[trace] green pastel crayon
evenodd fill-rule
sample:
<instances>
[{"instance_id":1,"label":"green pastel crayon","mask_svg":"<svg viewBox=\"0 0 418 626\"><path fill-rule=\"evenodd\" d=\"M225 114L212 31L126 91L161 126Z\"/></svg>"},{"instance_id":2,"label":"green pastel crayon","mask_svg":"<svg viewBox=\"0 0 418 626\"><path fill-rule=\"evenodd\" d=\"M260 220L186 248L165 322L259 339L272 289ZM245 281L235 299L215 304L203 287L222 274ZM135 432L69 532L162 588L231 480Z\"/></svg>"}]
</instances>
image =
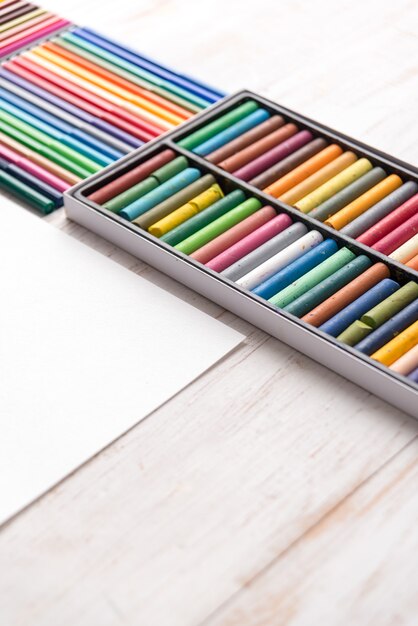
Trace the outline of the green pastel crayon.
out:
<instances>
[{"instance_id":1,"label":"green pastel crayon","mask_svg":"<svg viewBox=\"0 0 418 626\"><path fill-rule=\"evenodd\" d=\"M155 178L149 177L111 199L104 204L105 208L113 212L118 212L131 203L158 187L159 183Z\"/></svg>"},{"instance_id":2,"label":"green pastel crayon","mask_svg":"<svg viewBox=\"0 0 418 626\"><path fill-rule=\"evenodd\" d=\"M371 333L373 329L367 324L366 324L360 320L356 320L356 321L349 325L336 339L345 344L350 346L354 346Z\"/></svg>"},{"instance_id":3,"label":"green pastel crayon","mask_svg":"<svg viewBox=\"0 0 418 626\"><path fill-rule=\"evenodd\" d=\"M216 134L224 130L256 110L259 106L255 101L250 100L235 108L199 129L178 142L178 145L186 149L192 150L197 146L203 143Z\"/></svg>"},{"instance_id":4,"label":"green pastel crayon","mask_svg":"<svg viewBox=\"0 0 418 626\"><path fill-rule=\"evenodd\" d=\"M55 206L54 202L28 185L12 176L0 169L0 186L17 196L22 198L27 201L45 214L49 213L54 210Z\"/></svg>"},{"instance_id":5,"label":"green pastel crayon","mask_svg":"<svg viewBox=\"0 0 418 626\"><path fill-rule=\"evenodd\" d=\"M372 263L368 257L364 255L360 255L352 261L345 265L325 279L284 308L284 310L298 317L302 317L325 300L331 296L370 267Z\"/></svg>"},{"instance_id":6,"label":"green pastel crayon","mask_svg":"<svg viewBox=\"0 0 418 626\"><path fill-rule=\"evenodd\" d=\"M246 198L244 193L240 190L235 190L206 209L192 217L169 232L161 237L160 240L173 246L181 242L226 213L244 202Z\"/></svg>"},{"instance_id":7,"label":"green pastel crayon","mask_svg":"<svg viewBox=\"0 0 418 626\"><path fill-rule=\"evenodd\" d=\"M178 174L189 166L188 160L184 156L180 156L170 161L153 172L152 172L151 176L157 180L159 184L161 184L167 181L174 176Z\"/></svg>"},{"instance_id":8,"label":"green pastel crayon","mask_svg":"<svg viewBox=\"0 0 418 626\"><path fill-rule=\"evenodd\" d=\"M373 329L377 328L396 314L418 297L418 285L415 281L410 281L390 296L368 311L360 318L362 322L366 324Z\"/></svg>"},{"instance_id":9,"label":"green pastel crayon","mask_svg":"<svg viewBox=\"0 0 418 626\"><path fill-rule=\"evenodd\" d=\"M344 247L319 265L308 272L303 276L295 281L290 285L273 296L269 301L274 305L280 308L284 308L311 289L327 278L335 272L351 261L355 260L355 254L351 252L348 248Z\"/></svg>"},{"instance_id":10,"label":"green pastel crayon","mask_svg":"<svg viewBox=\"0 0 418 626\"><path fill-rule=\"evenodd\" d=\"M263 205L260 201L254 198L250 198L207 225L184 240L175 246L176 249L186 254L192 253L230 228L252 214L259 209Z\"/></svg>"}]
</instances>

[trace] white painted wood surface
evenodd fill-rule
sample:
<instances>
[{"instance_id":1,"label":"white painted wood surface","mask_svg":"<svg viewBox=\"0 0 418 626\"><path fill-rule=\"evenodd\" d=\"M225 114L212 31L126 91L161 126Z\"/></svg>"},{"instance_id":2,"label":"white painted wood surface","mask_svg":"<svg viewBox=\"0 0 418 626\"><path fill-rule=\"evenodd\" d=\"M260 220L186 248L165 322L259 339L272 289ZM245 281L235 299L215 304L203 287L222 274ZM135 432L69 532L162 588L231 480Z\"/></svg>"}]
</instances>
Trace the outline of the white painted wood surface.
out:
<instances>
[{"instance_id":1,"label":"white painted wood surface","mask_svg":"<svg viewBox=\"0 0 418 626\"><path fill-rule=\"evenodd\" d=\"M0 623L9 626L115 626L122 624L149 626L305 626L320 625L393 626L416 625L418 612L417 553L418 499L416 493L418 423L377 399L78 226L67 221L61 211L46 219L98 250L247 334L247 340L239 349L7 525L0 534ZM417 43L418 4L409 1L307 2L261 0L255 3L211 1L207 6L190 0L105 3L101 0L50 0L49 6L80 23L97 28L230 92L243 87L255 89L279 102L411 162L417 163L418 48Z\"/></svg>"}]
</instances>

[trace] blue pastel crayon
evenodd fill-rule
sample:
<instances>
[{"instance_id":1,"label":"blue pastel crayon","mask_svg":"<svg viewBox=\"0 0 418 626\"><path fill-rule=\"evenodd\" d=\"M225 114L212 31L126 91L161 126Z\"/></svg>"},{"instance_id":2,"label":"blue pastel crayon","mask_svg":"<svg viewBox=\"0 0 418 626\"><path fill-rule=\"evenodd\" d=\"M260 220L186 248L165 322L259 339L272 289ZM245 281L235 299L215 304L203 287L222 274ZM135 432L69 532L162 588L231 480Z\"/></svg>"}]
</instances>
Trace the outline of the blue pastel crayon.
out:
<instances>
[{"instance_id":1,"label":"blue pastel crayon","mask_svg":"<svg viewBox=\"0 0 418 626\"><path fill-rule=\"evenodd\" d=\"M119 213L120 216L131 221L139 217L158 204L162 202L185 187L189 185L199 178L201 174L199 170L195 168L187 168L182 171L157 187L145 195L123 208Z\"/></svg>"},{"instance_id":2,"label":"blue pastel crayon","mask_svg":"<svg viewBox=\"0 0 418 626\"><path fill-rule=\"evenodd\" d=\"M108 159L102 164L109 164L123 156L125 152L116 151L108 145L85 132L76 128L72 125L66 122L52 114L33 104L29 101L8 91L7 86L5 86L5 90L2 94L3 99L12 105L36 120L37 119L48 127L52 127L81 143L81 145L85 145L93 149L95 153L103 159ZM28 118L28 123L33 123ZM42 130L42 126L38 127Z\"/></svg>"},{"instance_id":3,"label":"blue pastel crayon","mask_svg":"<svg viewBox=\"0 0 418 626\"><path fill-rule=\"evenodd\" d=\"M407 377L409 379L414 382L418 384L418 368L416 368L416 369L409 373Z\"/></svg>"},{"instance_id":4,"label":"blue pastel crayon","mask_svg":"<svg viewBox=\"0 0 418 626\"><path fill-rule=\"evenodd\" d=\"M229 127L215 135L192 150L195 153L204 156L209 154L256 126L262 123L270 117L270 113L264 109L260 108Z\"/></svg>"},{"instance_id":5,"label":"blue pastel crayon","mask_svg":"<svg viewBox=\"0 0 418 626\"><path fill-rule=\"evenodd\" d=\"M213 103L220 99L224 94L190 78L155 62L133 50L97 33L93 30L88 28L76 28L72 32L77 35L100 46L124 59L133 63L144 70L187 91L193 93L208 102Z\"/></svg>"},{"instance_id":6,"label":"blue pastel crayon","mask_svg":"<svg viewBox=\"0 0 418 626\"><path fill-rule=\"evenodd\" d=\"M338 245L334 240L326 239L317 246L310 250L300 257L252 290L254 294L266 299L270 298L338 251Z\"/></svg>"},{"instance_id":7,"label":"blue pastel crayon","mask_svg":"<svg viewBox=\"0 0 418 626\"><path fill-rule=\"evenodd\" d=\"M334 337L338 336L352 323L361 318L362 315L388 297L394 293L400 286L396 281L386 278L379 282L332 317L319 327L320 330Z\"/></svg>"},{"instance_id":8,"label":"blue pastel crayon","mask_svg":"<svg viewBox=\"0 0 418 626\"><path fill-rule=\"evenodd\" d=\"M113 125L97 117L92 115L72 104L29 81L18 76L11 72L0 67L0 77L4 78L9 81L21 87L37 96L69 113L104 132L129 146L139 147L146 143Z\"/></svg>"},{"instance_id":9,"label":"blue pastel crayon","mask_svg":"<svg viewBox=\"0 0 418 626\"><path fill-rule=\"evenodd\" d=\"M418 299L416 299L387 321L354 346L356 349L365 354L370 355L375 352L412 324L418 320Z\"/></svg>"},{"instance_id":10,"label":"blue pastel crayon","mask_svg":"<svg viewBox=\"0 0 418 626\"><path fill-rule=\"evenodd\" d=\"M0 169L6 172L48 198L54 202L55 207L60 207L63 203L63 197L62 193L52 187L31 174L22 169L18 166L9 162L2 158L0 158Z\"/></svg>"}]
</instances>

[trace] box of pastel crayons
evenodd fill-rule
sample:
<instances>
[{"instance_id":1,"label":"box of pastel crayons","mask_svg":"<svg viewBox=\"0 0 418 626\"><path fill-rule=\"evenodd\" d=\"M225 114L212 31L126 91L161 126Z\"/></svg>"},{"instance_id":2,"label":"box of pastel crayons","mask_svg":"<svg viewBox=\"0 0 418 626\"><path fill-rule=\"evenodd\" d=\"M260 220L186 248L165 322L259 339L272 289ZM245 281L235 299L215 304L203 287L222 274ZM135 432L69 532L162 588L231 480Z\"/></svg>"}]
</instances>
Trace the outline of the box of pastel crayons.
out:
<instances>
[{"instance_id":1,"label":"box of pastel crayons","mask_svg":"<svg viewBox=\"0 0 418 626\"><path fill-rule=\"evenodd\" d=\"M183 125L138 149L65 193L65 204L68 216L134 255L413 416L418 418L418 169L250 92L244 91L222 100Z\"/></svg>"}]
</instances>

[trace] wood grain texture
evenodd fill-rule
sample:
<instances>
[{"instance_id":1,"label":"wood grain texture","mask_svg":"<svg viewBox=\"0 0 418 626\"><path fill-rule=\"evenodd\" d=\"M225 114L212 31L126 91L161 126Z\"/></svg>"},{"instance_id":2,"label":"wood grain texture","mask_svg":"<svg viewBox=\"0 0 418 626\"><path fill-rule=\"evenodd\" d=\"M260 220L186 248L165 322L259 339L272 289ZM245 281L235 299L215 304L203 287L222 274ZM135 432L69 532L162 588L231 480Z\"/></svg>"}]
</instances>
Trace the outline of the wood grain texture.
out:
<instances>
[{"instance_id":1,"label":"wood grain texture","mask_svg":"<svg viewBox=\"0 0 418 626\"><path fill-rule=\"evenodd\" d=\"M0 534L0 618L8 626L115 626L122 624L149 626L346 625L412 626L416 617L416 476L418 423L362 390L77 225L66 220L62 210L45 219L95 249L245 333L248 339L241 347L7 525ZM49 8L107 33L228 91L248 87L415 164L418 150L414 129L417 104L417 3L402 0L396 5L375 0L358 3L323 0L313 3L263 1L252 3L212 1L210 16L191 0L104 3L100 0L50 0Z\"/></svg>"}]
</instances>

